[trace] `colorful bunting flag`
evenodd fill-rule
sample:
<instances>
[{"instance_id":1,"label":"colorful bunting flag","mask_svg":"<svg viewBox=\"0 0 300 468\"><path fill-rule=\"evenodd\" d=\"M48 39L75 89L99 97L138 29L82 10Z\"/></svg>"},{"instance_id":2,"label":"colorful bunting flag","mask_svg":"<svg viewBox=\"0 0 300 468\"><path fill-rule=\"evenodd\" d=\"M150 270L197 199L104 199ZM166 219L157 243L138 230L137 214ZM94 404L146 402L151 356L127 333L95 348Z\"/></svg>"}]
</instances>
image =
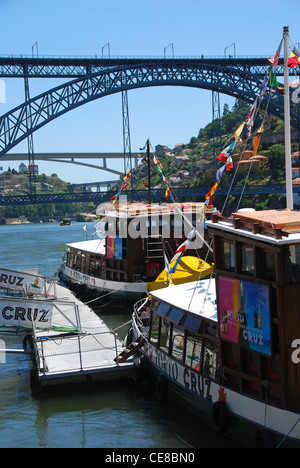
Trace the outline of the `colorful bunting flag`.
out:
<instances>
[{"instance_id":1,"label":"colorful bunting flag","mask_svg":"<svg viewBox=\"0 0 300 468\"><path fill-rule=\"evenodd\" d=\"M129 180L129 179L131 175L131 170L129 171L128 172L126 175L123 180L125 181Z\"/></svg>"},{"instance_id":2,"label":"colorful bunting flag","mask_svg":"<svg viewBox=\"0 0 300 468\"><path fill-rule=\"evenodd\" d=\"M234 137L236 141L236 142L241 143L242 143L242 138L241 140L240 136L244 128L245 124L245 122L241 124L236 131L234 135Z\"/></svg>"},{"instance_id":3,"label":"colorful bunting flag","mask_svg":"<svg viewBox=\"0 0 300 468\"><path fill-rule=\"evenodd\" d=\"M288 61L287 66L290 68L294 68L296 66L300 66L300 57L298 52L296 48L296 46L291 53Z\"/></svg>"},{"instance_id":4,"label":"colorful bunting flag","mask_svg":"<svg viewBox=\"0 0 300 468\"><path fill-rule=\"evenodd\" d=\"M222 166L217 172L216 179L217 179L217 183L220 184L223 174L226 168L226 164Z\"/></svg>"},{"instance_id":5,"label":"colorful bunting flag","mask_svg":"<svg viewBox=\"0 0 300 468\"><path fill-rule=\"evenodd\" d=\"M269 72L265 78L261 86L260 92L258 97L260 102L262 100L266 92L267 88L270 78Z\"/></svg>"},{"instance_id":6,"label":"colorful bunting flag","mask_svg":"<svg viewBox=\"0 0 300 468\"><path fill-rule=\"evenodd\" d=\"M272 68L277 65L278 65L279 61L279 57L283 41L283 39L282 39L278 48L273 58L267 59L271 62L271 66Z\"/></svg>"},{"instance_id":7,"label":"colorful bunting flag","mask_svg":"<svg viewBox=\"0 0 300 468\"><path fill-rule=\"evenodd\" d=\"M257 97L253 104L247 117L246 123L247 131L247 136L250 137L251 135L252 129L253 123L254 125L254 120L255 112L257 104Z\"/></svg>"},{"instance_id":8,"label":"colorful bunting flag","mask_svg":"<svg viewBox=\"0 0 300 468\"><path fill-rule=\"evenodd\" d=\"M257 154L257 153L261 138L261 136L264 130L264 126L262 124L261 126L257 132L257 133L253 138L253 156L256 156Z\"/></svg>"},{"instance_id":9,"label":"colorful bunting flag","mask_svg":"<svg viewBox=\"0 0 300 468\"><path fill-rule=\"evenodd\" d=\"M279 84L276 79L276 76L273 74L272 67L271 65L269 68L270 85L272 87L277 87Z\"/></svg>"},{"instance_id":10,"label":"colorful bunting flag","mask_svg":"<svg viewBox=\"0 0 300 468\"><path fill-rule=\"evenodd\" d=\"M236 142L235 140L231 145L227 147L221 152L217 158L220 161L227 162L227 160L231 154L235 146Z\"/></svg>"},{"instance_id":11,"label":"colorful bunting flag","mask_svg":"<svg viewBox=\"0 0 300 468\"><path fill-rule=\"evenodd\" d=\"M230 156L227 161L226 164L226 172L228 172L232 170L233 170L233 161L232 156Z\"/></svg>"},{"instance_id":12,"label":"colorful bunting flag","mask_svg":"<svg viewBox=\"0 0 300 468\"><path fill-rule=\"evenodd\" d=\"M218 188L219 184L216 182L205 197L205 199L209 199L213 197L213 196L216 192Z\"/></svg>"}]
</instances>

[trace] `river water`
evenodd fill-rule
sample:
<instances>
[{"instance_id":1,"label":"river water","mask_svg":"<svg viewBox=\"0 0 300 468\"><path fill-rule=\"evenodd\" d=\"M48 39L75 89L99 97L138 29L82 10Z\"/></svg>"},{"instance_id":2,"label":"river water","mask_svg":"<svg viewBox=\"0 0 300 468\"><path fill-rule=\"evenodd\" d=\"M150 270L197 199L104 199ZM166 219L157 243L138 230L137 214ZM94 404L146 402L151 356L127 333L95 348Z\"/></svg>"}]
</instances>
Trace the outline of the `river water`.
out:
<instances>
[{"instance_id":1,"label":"river water","mask_svg":"<svg viewBox=\"0 0 300 468\"><path fill-rule=\"evenodd\" d=\"M24 355L8 355L5 363L0 363L0 447L45 448L116 448L187 449L191 448L234 447L235 445L224 436L217 435L208 427L170 399L165 403L157 403L155 389L151 386L138 388L133 381L123 385L100 388L57 390L52 390L37 396L32 394L30 384L31 357ZM65 248L65 244L84 240L83 223L73 223L72 226L62 227L55 223L44 224L9 226L0 226L1 268L24 269L38 268L41 275L52 276L60 265ZM109 326L114 328L129 321L131 313L120 313L111 303L108 309L96 309ZM22 348L22 341L19 336L0 336L7 348ZM88 233L90 239L94 225L88 223Z\"/></svg>"}]
</instances>

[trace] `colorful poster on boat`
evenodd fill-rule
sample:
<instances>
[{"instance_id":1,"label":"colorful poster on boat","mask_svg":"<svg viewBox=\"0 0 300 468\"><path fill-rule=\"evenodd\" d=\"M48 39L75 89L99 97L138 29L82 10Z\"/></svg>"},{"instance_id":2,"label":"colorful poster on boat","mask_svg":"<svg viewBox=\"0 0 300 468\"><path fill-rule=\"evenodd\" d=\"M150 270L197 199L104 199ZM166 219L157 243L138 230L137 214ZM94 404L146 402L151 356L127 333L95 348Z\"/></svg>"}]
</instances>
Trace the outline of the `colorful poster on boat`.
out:
<instances>
[{"instance_id":1,"label":"colorful poster on boat","mask_svg":"<svg viewBox=\"0 0 300 468\"><path fill-rule=\"evenodd\" d=\"M220 276L218 284L219 288L219 313L221 338L240 345L243 348L259 352L266 355L271 355L271 337L270 322L269 287L264 285L234 279Z\"/></svg>"},{"instance_id":2,"label":"colorful poster on boat","mask_svg":"<svg viewBox=\"0 0 300 468\"><path fill-rule=\"evenodd\" d=\"M114 258L122 260L122 238L117 237L115 238L114 247Z\"/></svg>"},{"instance_id":3,"label":"colorful poster on boat","mask_svg":"<svg viewBox=\"0 0 300 468\"><path fill-rule=\"evenodd\" d=\"M111 237L108 236L106 240L106 257L109 259L113 259L114 257L114 243L115 239Z\"/></svg>"}]
</instances>

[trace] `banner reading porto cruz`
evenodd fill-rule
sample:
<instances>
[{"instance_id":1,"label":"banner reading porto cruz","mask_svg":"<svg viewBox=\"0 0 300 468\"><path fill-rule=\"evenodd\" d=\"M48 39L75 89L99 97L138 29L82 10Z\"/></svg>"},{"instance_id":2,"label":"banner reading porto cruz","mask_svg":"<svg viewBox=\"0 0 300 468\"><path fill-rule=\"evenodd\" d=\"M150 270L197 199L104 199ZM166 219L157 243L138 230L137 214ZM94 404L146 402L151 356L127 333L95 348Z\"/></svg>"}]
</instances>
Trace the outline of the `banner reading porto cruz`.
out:
<instances>
[{"instance_id":1,"label":"banner reading porto cruz","mask_svg":"<svg viewBox=\"0 0 300 468\"><path fill-rule=\"evenodd\" d=\"M270 309L269 308L269 287L267 286L225 277L219 277L219 308L220 320L221 338L240 345L243 348L259 352L266 355L271 355Z\"/></svg>"},{"instance_id":2,"label":"banner reading porto cruz","mask_svg":"<svg viewBox=\"0 0 300 468\"><path fill-rule=\"evenodd\" d=\"M9 327L24 327L32 328L32 322L34 322L35 327L41 329L47 329L51 327L52 314L53 310L53 306L45 301L46 302L28 301L19 301L6 298L1 301L0 310L0 324Z\"/></svg>"}]
</instances>

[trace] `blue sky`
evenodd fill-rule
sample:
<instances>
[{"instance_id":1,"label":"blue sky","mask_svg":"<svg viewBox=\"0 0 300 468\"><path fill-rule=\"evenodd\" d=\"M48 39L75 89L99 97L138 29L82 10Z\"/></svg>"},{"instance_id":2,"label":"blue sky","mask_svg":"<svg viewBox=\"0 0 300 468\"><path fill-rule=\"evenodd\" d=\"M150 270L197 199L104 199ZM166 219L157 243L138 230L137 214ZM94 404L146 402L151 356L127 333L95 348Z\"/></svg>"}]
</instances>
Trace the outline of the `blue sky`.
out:
<instances>
[{"instance_id":1,"label":"blue sky","mask_svg":"<svg viewBox=\"0 0 300 468\"><path fill-rule=\"evenodd\" d=\"M281 39L283 26L288 25L294 44L300 41L299 21L300 15L300 1L256 0L249 2L216 0L209 2L201 0L154 0L147 2L139 0L0 0L1 29L0 34L0 55L31 55L33 45L37 42L40 56L54 56L101 55L103 47L109 42L111 56L163 56L165 47L173 43L175 56L223 56L225 48L234 43L237 55L273 56ZM159 87L134 90L128 93L132 151L138 151L149 136L153 146L163 144L173 148L176 143L188 143L212 118L211 93L204 90L180 87ZM34 147L36 152L123 152L121 93L95 101L69 113L46 126L34 134ZM54 172L65 180L74 183L111 179L105 172L56 163L39 163L40 170L48 175ZM25 100L23 80L6 79L6 104L0 104L0 114L4 114ZM30 79L31 97L60 84L61 80L42 80ZM24 142L14 148L12 152L26 152L28 143ZM222 95L221 106L227 103L233 105L232 98ZM8 164L0 161L0 166L7 168ZM108 46L103 51L108 54ZM171 46L167 50L171 55ZM233 51L233 46L227 52Z\"/></svg>"}]
</instances>

